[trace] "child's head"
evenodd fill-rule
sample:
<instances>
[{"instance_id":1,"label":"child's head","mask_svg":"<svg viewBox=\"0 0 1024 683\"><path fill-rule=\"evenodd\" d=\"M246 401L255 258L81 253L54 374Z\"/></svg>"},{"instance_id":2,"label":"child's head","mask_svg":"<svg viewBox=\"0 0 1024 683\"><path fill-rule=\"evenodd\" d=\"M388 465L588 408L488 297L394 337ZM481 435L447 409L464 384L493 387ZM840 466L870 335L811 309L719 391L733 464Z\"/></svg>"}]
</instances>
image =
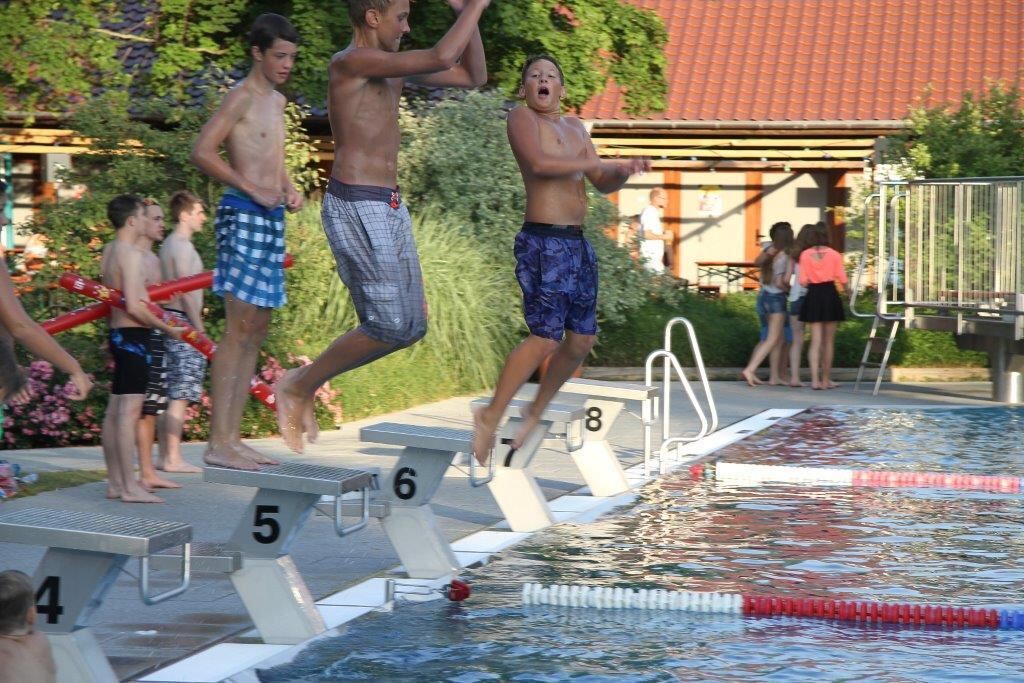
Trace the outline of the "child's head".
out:
<instances>
[{"instance_id":1,"label":"child's head","mask_svg":"<svg viewBox=\"0 0 1024 683\"><path fill-rule=\"evenodd\" d=\"M354 29L359 30L368 29L377 33L379 40L379 47L384 50L398 51L402 37L410 31L408 21L410 10L410 0L348 0L348 12L350 21Z\"/></svg>"},{"instance_id":2,"label":"child's head","mask_svg":"<svg viewBox=\"0 0 1024 683\"><path fill-rule=\"evenodd\" d=\"M830 246L830 240L827 226L822 222L818 222L812 226L809 237L809 242L808 246L816 247L819 246Z\"/></svg>"},{"instance_id":3,"label":"child's head","mask_svg":"<svg viewBox=\"0 0 1024 683\"><path fill-rule=\"evenodd\" d=\"M163 209L157 201L153 199L147 198L142 200L144 208L143 215L146 219L143 234L151 240L155 242L161 241L164 237L165 225L164 213Z\"/></svg>"},{"instance_id":4,"label":"child's head","mask_svg":"<svg viewBox=\"0 0 1024 683\"><path fill-rule=\"evenodd\" d=\"M107 207L107 216L115 230L120 230L126 226L129 222L142 218L144 205L142 201L138 196L126 194L115 197L108 202Z\"/></svg>"},{"instance_id":5,"label":"child's head","mask_svg":"<svg viewBox=\"0 0 1024 683\"><path fill-rule=\"evenodd\" d=\"M35 622L36 616L33 587L30 578L22 572L15 570L0 571L0 635L15 635L30 629Z\"/></svg>"},{"instance_id":6,"label":"child's head","mask_svg":"<svg viewBox=\"0 0 1024 683\"><path fill-rule=\"evenodd\" d=\"M292 24L285 17L271 13L265 13L256 18L251 27L248 38L252 59L267 80L275 85L281 85L288 80L297 55L299 36Z\"/></svg>"},{"instance_id":7,"label":"child's head","mask_svg":"<svg viewBox=\"0 0 1024 683\"><path fill-rule=\"evenodd\" d=\"M794 258L798 258L802 251L811 246L811 237L816 227L814 224L804 224L798 232L791 251Z\"/></svg>"},{"instance_id":8,"label":"child's head","mask_svg":"<svg viewBox=\"0 0 1024 683\"><path fill-rule=\"evenodd\" d=\"M183 224L190 228L197 230L201 228L206 218L206 210L201 200L194 194L187 190L181 190L172 195L169 202L169 209L172 223Z\"/></svg>"},{"instance_id":9,"label":"child's head","mask_svg":"<svg viewBox=\"0 0 1024 683\"><path fill-rule=\"evenodd\" d=\"M536 111L543 112L554 112L560 110L560 101L564 94L564 75L560 65L555 58L547 54L540 54L528 57L522 69L519 95L525 99L528 106Z\"/></svg>"}]
</instances>

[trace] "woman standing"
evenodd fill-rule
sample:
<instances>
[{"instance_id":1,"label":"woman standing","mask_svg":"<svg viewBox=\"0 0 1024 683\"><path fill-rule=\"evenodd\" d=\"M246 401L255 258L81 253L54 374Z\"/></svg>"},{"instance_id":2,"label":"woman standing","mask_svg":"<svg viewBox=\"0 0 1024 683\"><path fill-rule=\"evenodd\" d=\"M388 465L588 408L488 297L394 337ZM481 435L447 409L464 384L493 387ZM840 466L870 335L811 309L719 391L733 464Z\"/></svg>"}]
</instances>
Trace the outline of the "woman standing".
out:
<instances>
[{"instance_id":1,"label":"woman standing","mask_svg":"<svg viewBox=\"0 0 1024 683\"><path fill-rule=\"evenodd\" d=\"M789 287L785 277L789 262L788 251L792 248L793 234L790 223L780 222L773 225L770 232L772 240L754 262L761 267L761 279L762 285L757 298L756 309L763 326L767 325L767 334L755 347L748 363L741 373L744 380L752 387L762 383L755 375L755 371L765 358L771 355L769 383L774 385L782 383L779 371L787 314L786 293Z\"/></svg>"},{"instance_id":2,"label":"woman standing","mask_svg":"<svg viewBox=\"0 0 1024 683\"><path fill-rule=\"evenodd\" d=\"M845 319L844 309L839 295L847 281L841 254L828 246L828 234L824 225L818 224L811 234L810 245L799 257L799 283L807 289L799 320L810 325L811 339L808 356L811 378L811 388L817 390L834 388L839 386L832 382L830 376L834 354L835 331L839 322Z\"/></svg>"}]
</instances>

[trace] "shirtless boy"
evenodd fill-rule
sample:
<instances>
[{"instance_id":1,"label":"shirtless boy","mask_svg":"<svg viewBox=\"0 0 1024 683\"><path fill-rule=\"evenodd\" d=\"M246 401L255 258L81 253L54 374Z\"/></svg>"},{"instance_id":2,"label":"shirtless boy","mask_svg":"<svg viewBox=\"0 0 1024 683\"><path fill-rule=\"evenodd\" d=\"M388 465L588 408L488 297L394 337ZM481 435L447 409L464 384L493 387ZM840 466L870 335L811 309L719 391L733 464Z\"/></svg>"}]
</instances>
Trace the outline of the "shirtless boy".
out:
<instances>
[{"instance_id":1,"label":"shirtless boy","mask_svg":"<svg viewBox=\"0 0 1024 683\"><path fill-rule=\"evenodd\" d=\"M275 89L287 81L297 55L298 34L288 20L276 14L263 14L254 21L248 37L253 65L247 77L227 94L218 110L202 129L192 150L192 162L204 173L228 186L216 212L217 261L214 272L213 291L225 298L226 328L211 366L211 433L204 460L207 464L249 470L257 470L260 464L277 464L274 460L241 443L240 424L261 345L266 337L272 310L286 304L284 285L284 209L298 210L304 200L286 175L284 147L285 135L284 108L287 100ZM217 152L223 144L230 163L225 162Z\"/></svg>"},{"instance_id":2,"label":"shirtless boy","mask_svg":"<svg viewBox=\"0 0 1024 683\"><path fill-rule=\"evenodd\" d=\"M136 444L138 456L140 482L149 490L160 488L181 488L180 484L160 477L153 466L152 453L158 418L167 408L167 385L166 336L158 330L152 328L149 332L148 365L148 376L141 415L136 426ZM155 200L143 199L145 223L136 243L142 253L144 286L148 287L161 281L160 260L153 252L153 246L164 239L165 222L163 209Z\"/></svg>"},{"instance_id":3,"label":"shirtless boy","mask_svg":"<svg viewBox=\"0 0 1024 683\"><path fill-rule=\"evenodd\" d=\"M189 344L175 340L167 340L167 390L169 403L159 426L160 447L157 468L166 472L197 473L202 470L186 462L181 455L181 443L186 410L189 404L200 402L207 362L205 357ZM202 229L207 217L204 205L193 193L182 190L171 196L169 210L175 228L162 242L159 252L162 279L166 281L194 275L203 271L203 264L192 242L192 236ZM203 297L202 289L174 296L166 305L166 309L187 321L200 333L205 333L202 317Z\"/></svg>"},{"instance_id":4,"label":"shirtless boy","mask_svg":"<svg viewBox=\"0 0 1024 683\"><path fill-rule=\"evenodd\" d=\"M34 629L38 617L35 604L35 594L30 578L25 574L16 570L0 571L0 683L53 683L56 679L56 667L47 635Z\"/></svg>"},{"instance_id":5,"label":"shirtless boy","mask_svg":"<svg viewBox=\"0 0 1024 683\"><path fill-rule=\"evenodd\" d=\"M597 267L595 253L583 235L582 225L587 209L584 175L602 194L619 190L630 176L650 169L648 159L613 162L600 160L582 123L575 117L561 115L560 101L564 93L563 71L553 57L542 55L529 58L523 68L520 95L526 102L510 112L507 122L508 138L522 175L526 191L525 223L515 239L516 275L523 293L524 316L531 334L510 353L500 376L492 402L474 413L474 455L481 464L486 463L493 445L496 428L510 400L546 357L551 361L518 434L514 436L511 445L517 449L537 425L546 405L587 355L596 341Z\"/></svg>"},{"instance_id":6,"label":"shirtless boy","mask_svg":"<svg viewBox=\"0 0 1024 683\"><path fill-rule=\"evenodd\" d=\"M13 346L15 340L34 355L51 363L69 375L74 387L71 397L76 400L84 399L92 387L92 380L82 369L79 363L69 354L26 313L15 290L4 260L0 258L0 404L16 399L24 399L29 396L26 375L23 369L18 365ZM7 224L7 218L1 209L7 198L7 186L0 180L0 230Z\"/></svg>"},{"instance_id":7,"label":"shirtless boy","mask_svg":"<svg viewBox=\"0 0 1024 683\"><path fill-rule=\"evenodd\" d=\"M318 431L313 415L314 392L331 378L415 343L426 334L427 320L421 272L412 234L410 216L397 188L397 161L400 139L398 120L399 97L406 81L437 87L479 87L487 81L486 63L477 23L491 0L447 0L459 17L445 35L432 49L399 51L402 37L409 32L409 0L348 0L353 32L352 43L333 57L329 67L329 115L335 143L335 160L322 211L324 228L341 278L350 292L360 321L359 327L342 335L311 364L287 371L275 388L279 427L287 445L297 453L303 450L302 434L314 442Z\"/></svg>"},{"instance_id":8,"label":"shirtless boy","mask_svg":"<svg viewBox=\"0 0 1024 683\"><path fill-rule=\"evenodd\" d=\"M136 426L141 416L148 381L150 330L155 328L174 338L180 338L183 329L168 326L150 312L146 306L149 299L145 286L145 254L138 244L140 234L149 227L142 200L132 195L121 195L108 202L107 215L116 232L114 240L104 248L101 266L103 284L123 292L126 310L112 308L109 321L109 346L114 359L114 374L111 392L102 428L102 446L108 474L107 498L120 498L123 502L159 503L164 501L150 492L135 478L133 465L136 442Z\"/></svg>"}]
</instances>

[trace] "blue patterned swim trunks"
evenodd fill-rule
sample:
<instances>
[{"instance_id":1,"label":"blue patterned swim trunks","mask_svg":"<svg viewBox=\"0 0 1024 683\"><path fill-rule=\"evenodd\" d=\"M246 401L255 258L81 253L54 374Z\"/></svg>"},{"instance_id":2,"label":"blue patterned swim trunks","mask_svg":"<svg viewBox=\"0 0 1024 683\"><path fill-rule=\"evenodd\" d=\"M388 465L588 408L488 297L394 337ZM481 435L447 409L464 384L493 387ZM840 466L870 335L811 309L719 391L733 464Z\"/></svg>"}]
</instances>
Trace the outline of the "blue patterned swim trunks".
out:
<instances>
[{"instance_id":1,"label":"blue patterned swim trunks","mask_svg":"<svg viewBox=\"0 0 1024 683\"><path fill-rule=\"evenodd\" d=\"M580 226L558 226L540 223L526 222L516 237L514 251L517 262L516 276L523 293L524 316L531 334L561 342L566 330L583 335L597 334L596 310L598 289L598 275L595 251L584 237Z\"/></svg>"},{"instance_id":2,"label":"blue patterned swim trunks","mask_svg":"<svg viewBox=\"0 0 1024 683\"><path fill-rule=\"evenodd\" d=\"M215 229L217 244L217 258L214 274L213 292L222 296L230 294L242 301L258 307L275 308L283 306L287 300L284 283L285 240L284 235L284 208L266 209L241 192L230 187L222 197L216 212Z\"/></svg>"}]
</instances>

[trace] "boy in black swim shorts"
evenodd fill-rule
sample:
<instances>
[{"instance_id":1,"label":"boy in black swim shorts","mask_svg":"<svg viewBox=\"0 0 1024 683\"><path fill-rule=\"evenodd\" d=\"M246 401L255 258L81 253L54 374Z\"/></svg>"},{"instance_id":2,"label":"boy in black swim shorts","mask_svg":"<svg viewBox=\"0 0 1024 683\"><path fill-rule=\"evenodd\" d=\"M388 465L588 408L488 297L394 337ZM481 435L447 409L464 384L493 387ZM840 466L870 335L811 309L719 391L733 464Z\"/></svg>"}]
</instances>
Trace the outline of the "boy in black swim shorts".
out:
<instances>
[{"instance_id":1,"label":"boy in black swim shorts","mask_svg":"<svg viewBox=\"0 0 1024 683\"><path fill-rule=\"evenodd\" d=\"M112 390L103 422L102 443L108 476L107 497L127 502L158 503L164 501L150 492L135 475L136 428L140 420L149 379L151 330L156 329L175 339L179 339L183 329L169 326L152 314L147 307L149 300L145 287L145 253L138 245L140 234L150 226L142 201L136 196L121 195L108 202L107 214L116 231L114 240L105 247L101 266L103 284L123 292L126 309L112 308L110 316L110 349L115 364Z\"/></svg>"},{"instance_id":2,"label":"boy in black swim shorts","mask_svg":"<svg viewBox=\"0 0 1024 683\"><path fill-rule=\"evenodd\" d=\"M474 413L474 455L481 464L487 463L497 426L510 400L546 358L550 360L536 396L511 444L517 449L537 425L547 404L584 359L596 341L597 267L594 250L584 237L582 225L587 209L584 175L599 192L608 193L620 189L632 174L647 171L651 165L645 158L618 162L601 161L580 119L561 115L560 102L565 90L562 69L553 57L542 55L529 58L523 68L520 95L526 102L509 113L507 124L508 137L524 181L527 199L525 221L515 241L516 275L523 293L524 314L531 334L509 355L490 404Z\"/></svg>"}]
</instances>

